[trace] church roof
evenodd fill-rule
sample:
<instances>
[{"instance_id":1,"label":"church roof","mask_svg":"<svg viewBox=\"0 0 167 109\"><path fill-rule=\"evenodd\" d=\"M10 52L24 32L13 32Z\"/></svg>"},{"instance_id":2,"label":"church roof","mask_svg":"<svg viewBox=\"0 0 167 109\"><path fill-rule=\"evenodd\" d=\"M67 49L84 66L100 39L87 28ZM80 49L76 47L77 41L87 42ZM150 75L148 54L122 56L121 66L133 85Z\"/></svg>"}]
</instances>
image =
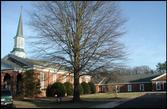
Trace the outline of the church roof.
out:
<instances>
[{"instance_id":1,"label":"church roof","mask_svg":"<svg viewBox=\"0 0 167 109\"><path fill-rule=\"evenodd\" d=\"M22 67L13 62L8 60L2 59L1 62L1 71L6 70L13 70L19 68L20 69Z\"/></svg>"},{"instance_id":2,"label":"church roof","mask_svg":"<svg viewBox=\"0 0 167 109\"><path fill-rule=\"evenodd\" d=\"M41 60L36 60L27 58L23 58L16 56L12 54L8 54L8 55L4 57L1 61L2 61L1 64L2 67L2 63L4 68L7 67L12 68L16 67L14 68L31 68L35 65L44 67L55 68L59 68L61 66L60 70L69 70L69 68L64 65L61 65L57 63L53 63ZM4 65L6 63L9 65ZM9 66L13 66L14 67L9 67Z\"/></svg>"}]
</instances>

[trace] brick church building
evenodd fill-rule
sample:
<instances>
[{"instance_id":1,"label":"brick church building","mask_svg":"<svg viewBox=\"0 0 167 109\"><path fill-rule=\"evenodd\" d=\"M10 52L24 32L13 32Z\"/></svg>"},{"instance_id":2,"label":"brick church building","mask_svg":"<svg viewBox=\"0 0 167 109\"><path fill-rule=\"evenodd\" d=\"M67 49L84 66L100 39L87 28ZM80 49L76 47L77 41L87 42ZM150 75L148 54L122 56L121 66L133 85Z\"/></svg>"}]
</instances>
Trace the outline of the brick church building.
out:
<instances>
[{"instance_id":1,"label":"brick church building","mask_svg":"<svg viewBox=\"0 0 167 109\"><path fill-rule=\"evenodd\" d=\"M14 38L14 47L12 51L7 55L3 58L1 60L1 89L6 88L10 89L15 97L16 94L19 93L22 87L19 83L20 82L21 82L23 78L24 72L28 70L32 70L36 78L40 80L40 84L41 88L40 89L42 93L41 92L41 96L45 96L45 92L48 85L58 81L63 83L68 81L69 82L73 83L73 75L70 71L69 68L63 65L52 63L46 61L38 60L31 59L26 56L26 53L24 49L24 40L23 31L22 16L20 13L20 16L17 31L16 35ZM80 77L80 83L84 81L87 82L91 81L91 76L89 75L85 75Z\"/></svg>"}]
</instances>

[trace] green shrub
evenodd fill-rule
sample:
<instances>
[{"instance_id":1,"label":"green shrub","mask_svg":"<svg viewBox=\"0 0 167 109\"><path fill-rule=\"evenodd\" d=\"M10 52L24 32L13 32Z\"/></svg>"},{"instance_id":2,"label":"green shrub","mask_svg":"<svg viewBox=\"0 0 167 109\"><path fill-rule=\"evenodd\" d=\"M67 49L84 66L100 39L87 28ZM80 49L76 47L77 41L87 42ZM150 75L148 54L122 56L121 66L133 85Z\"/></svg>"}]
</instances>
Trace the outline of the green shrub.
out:
<instances>
[{"instance_id":1,"label":"green shrub","mask_svg":"<svg viewBox=\"0 0 167 109\"><path fill-rule=\"evenodd\" d=\"M62 97L65 96L65 89L64 84L63 84L59 82L56 82L51 85L48 85L47 89L46 90L46 96L49 97L54 97L56 94L58 97Z\"/></svg>"},{"instance_id":2,"label":"green shrub","mask_svg":"<svg viewBox=\"0 0 167 109\"><path fill-rule=\"evenodd\" d=\"M81 85L83 88L83 94L89 94L90 92L90 87L88 83L84 82L82 82Z\"/></svg>"},{"instance_id":3,"label":"green shrub","mask_svg":"<svg viewBox=\"0 0 167 109\"><path fill-rule=\"evenodd\" d=\"M96 87L94 83L92 82L88 82L90 88L90 92L91 94L96 93Z\"/></svg>"},{"instance_id":4,"label":"green shrub","mask_svg":"<svg viewBox=\"0 0 167 109\"><path fill-rule=\"evenodd\" d=\"M64 97L65 95L65 88L63 83L59 82L56 82L52 85L53 89L53 95L57 95L59 97Z\"/></svg>"},{"instance_id":5,"label":"green shrub","mask_svg":"<svg viewBox=\"0 0 167 109\"><path fill-rule=\"evenodd\" d=\"M54 95L53 90L54 90L52 85L49 84L47 87L46 92L46 96L49 97L53 97Z\"/></svg>"},{"instance_id":6,"label":"green shrub","mask_svg":"<svg viewBox=\"0 0 167 109\"><path fill-rule=\"evenodd\" d=\"M65 93L67 93L67 97L68 96L73 94L73 85L69 82L65 82L64 85L65 89Z\"/></svg>"}]
</instances>

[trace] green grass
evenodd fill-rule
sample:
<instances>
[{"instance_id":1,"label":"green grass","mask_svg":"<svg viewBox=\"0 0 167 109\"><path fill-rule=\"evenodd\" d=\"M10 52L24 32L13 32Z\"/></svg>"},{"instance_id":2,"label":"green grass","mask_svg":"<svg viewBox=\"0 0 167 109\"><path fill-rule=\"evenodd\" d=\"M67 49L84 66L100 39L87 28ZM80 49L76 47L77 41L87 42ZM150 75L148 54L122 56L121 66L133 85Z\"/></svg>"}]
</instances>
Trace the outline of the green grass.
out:
<instances>
[{"instance_id":1,"label":"green grass","mask_svg":"<svg viewBox=\"0 0 167 109\"><path fill-rule=\"evenodd\" d=\"M143 92L132 92L130 93L118 93L118 97L125 98L134 98L140 96L141 96L145 93Z\"/></svg>"},{"instance_id":2,"label":"green grass","mask_svg":"<svg viewBox=\"0 0 167 109\"><path fill-rule=\"evenodd\" d=\"M117 93L117 95L113 93L101 93L91 94L85 95L81 95L81 99L87 100L91 99L92 100L109 100L117 98L121 98L119 99L124 98L133 98L143 95L143 93L141 92L132 92L130 93Z\"/></svg>"}]
</instances>

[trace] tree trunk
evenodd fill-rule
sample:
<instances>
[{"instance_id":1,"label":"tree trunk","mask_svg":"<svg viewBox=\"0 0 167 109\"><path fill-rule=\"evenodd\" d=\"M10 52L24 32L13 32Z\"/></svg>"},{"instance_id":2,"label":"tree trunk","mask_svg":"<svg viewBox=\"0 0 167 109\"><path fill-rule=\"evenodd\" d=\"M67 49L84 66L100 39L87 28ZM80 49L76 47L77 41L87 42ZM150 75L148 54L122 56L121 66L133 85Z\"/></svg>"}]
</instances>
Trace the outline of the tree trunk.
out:
<instances>
[{"instance_id":1,"label":"tree trunk","mask_svg":"<svg viewBox=\"0 0 167 109\"><path fill-rule=\"evenodd\" d=\"M75 46L76 44L75 50L76 52L74 54L74 72L73 70L74 74L74 91L73 98L73 102L79 102L80 100L79 84L79 75L80 69L79 71L80 65L80 50L79 52L80 47L79 40L77 36L76 41Z\"/></svg>"},{"instance_id":2,"label":"tree trunk","mask_svg":"<svg viewBox=\"0 0 167 109\"><path fill-rule=\"evenodd\" d=\"M73 102L78 102L80 101L79 82L79 75L80 69L79 71L80 67L80 40L81 32L80 21L80 17L77 9L76 11L76 31L75 38L73 40L75 45L74 48L74 91L73 98Z\"/></svg>"},{"instance_id":3,"label":"tree trunk","mask_svg":"<svg viewBox=\"0 0 167 109\"><path fill-rule=\"evenodd\" d=\"M79 86L79 72L75 72L74 75L74 89L73 98L73 102L79 102L80 101L80 97Z\"/></svg>"}]
</instances>

